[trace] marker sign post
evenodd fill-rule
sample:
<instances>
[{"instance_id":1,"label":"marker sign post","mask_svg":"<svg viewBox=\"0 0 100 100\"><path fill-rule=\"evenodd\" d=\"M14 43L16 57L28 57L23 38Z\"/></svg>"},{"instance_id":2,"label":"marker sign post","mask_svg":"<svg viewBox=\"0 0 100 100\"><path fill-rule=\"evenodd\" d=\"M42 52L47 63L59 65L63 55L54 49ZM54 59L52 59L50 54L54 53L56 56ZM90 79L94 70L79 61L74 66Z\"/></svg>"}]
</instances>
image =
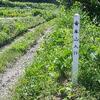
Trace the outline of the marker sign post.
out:
<instances>
[{"instance_id":1,"label":"marker sign post","mask_svg":"<svg viewBox=\"0 0 100 100\"><path fill-rule=\"evenodd\" d=\"M73 84L77 84L78 82L77 83L78 79L78 67L79 53L79 36L80 22L80 15L79 14L75 14L74 16L74 20L73 31L73 56L72 69L72 82Z\"/></svg>"}]
</instances>

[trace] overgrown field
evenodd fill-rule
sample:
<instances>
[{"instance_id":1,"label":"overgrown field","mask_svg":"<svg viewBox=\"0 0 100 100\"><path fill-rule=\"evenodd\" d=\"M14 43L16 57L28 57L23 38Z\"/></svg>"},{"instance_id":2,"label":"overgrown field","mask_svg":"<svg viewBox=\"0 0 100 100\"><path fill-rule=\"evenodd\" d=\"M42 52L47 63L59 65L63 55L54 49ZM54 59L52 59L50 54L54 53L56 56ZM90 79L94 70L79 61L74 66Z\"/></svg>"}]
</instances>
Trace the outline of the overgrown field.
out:
<instances>
[{"instance_id":1,"label":"overgrown field","mask_svg":"<svg viewBox=\"0 0 100 100\"><path fill-rule=\"evenodd\" d=\"M53 4L42 4L34 3L36 4L30 3L23 3L17 2L1 1L2 6L0 8L1 9L0 12L0 46L1 50L0 51L0 72L4 70L8 65L10 63L16 60L16 58L24 54L34 43L43 32L47 29L53 25L54 21L53 19L56 18L58 10L54 8L56 8L57 7ZM48 12L48 5L52 7L50 10ZM32 8L27 8L31 5L33 5ZM15 6L13 7L8 3L10 3ZM46 6L45 9L41 8L42 6L43 7ZM21 6L25 6L24 8L20 8ZM5 47L8 46L8 47L6 50ZM19 4L19 7L16 5ZM4 3L5 5L5 6L3 5ZM37 6L38 8L38 9L36 8ZM14 49L15 47L16 49L16 50ZM41 5L41 7L39 6ZM27 7L26 6L27 4Z\"/></svg>"},{"instance_id":2,"label":"overgrown field","mask_svg":"<svg viewBox=\"0 0 100 100\"><path fill-rule=\"evenodd\" d=\"M21 35L29 29L29 28L34 27L35 27L40 24L44 22L46 20L39 16L36 17L25 17L21 18L9 19L10 18L6 19L2 19L0 23L1 24L0 31L1 35L0 33L0 47L10 42L16 37L19 35Z\"/></svg>"},{"instance_id":3,"label":"overgrown field","mask_svg":"<svg viewBox=\"0 0 100 100\"><path fill-rule=\"evenodd\" d=\"M2 2L3 6L2 8L1 6L0 17L1 15L0 24L3 27L0 27L0 47L4 47L8 42L9 41L11 41L10 47L5 50L6 51L0 52L0 72L4 71L6 68L8 64L13 62L27 52L28 49L35 43L39 36L44 33L44 31L53 26L54 26L54 30L50 33L48 37L44 40L39 49L36 53L35 58L33 61L32 65L28 66L25 71L25 75L21 78L14 89L13 100L69 100L100 100L100 27L92 23L90 16L88 16L88 13L82 10L82 4L78 2L74 3L73 6L64 8L64 6L59 6L59 8L52 4L43 4L16 2L12 2L6 1L8 2ZM72 41L73 33L73 16L75 13L79 13L81 17L80 30L80 48L79 55L80 53L79 62L79 68L78 81L79 85L78 86L74 86L71 82L71 78L72 56L72 45L73 39ZM19 35L23 37L17 41L12 41L17 38L16 37L20 38ZM28 29L32 28L34 27L33 31L28 31ZM32 8L26 8L26 6ZM6 4L8 4L7 8ZM21 7L22 9L18 8Z\"/></svg>"}]
</instances>

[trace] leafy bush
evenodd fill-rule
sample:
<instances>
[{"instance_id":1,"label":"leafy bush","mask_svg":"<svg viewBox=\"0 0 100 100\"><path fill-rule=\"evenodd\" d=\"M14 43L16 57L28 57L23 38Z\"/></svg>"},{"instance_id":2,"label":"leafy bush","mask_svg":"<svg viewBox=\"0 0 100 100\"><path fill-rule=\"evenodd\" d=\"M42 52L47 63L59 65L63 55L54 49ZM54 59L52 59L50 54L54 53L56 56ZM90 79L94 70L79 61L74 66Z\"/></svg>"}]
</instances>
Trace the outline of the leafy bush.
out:
<instances>
[{"instance_id":1,"label":"leafy bush","mask_svg":"<svg viewBox=\"0 0 100 100\"><path fill-rule=\"evenodd\" d=\"M84 11L85 9L89 14L91 18L96 25L100 25L100 1L98 0L87 0L89 1L83 0L76 0L79 1L83 4Z\"/></svg>"}]
</instances>

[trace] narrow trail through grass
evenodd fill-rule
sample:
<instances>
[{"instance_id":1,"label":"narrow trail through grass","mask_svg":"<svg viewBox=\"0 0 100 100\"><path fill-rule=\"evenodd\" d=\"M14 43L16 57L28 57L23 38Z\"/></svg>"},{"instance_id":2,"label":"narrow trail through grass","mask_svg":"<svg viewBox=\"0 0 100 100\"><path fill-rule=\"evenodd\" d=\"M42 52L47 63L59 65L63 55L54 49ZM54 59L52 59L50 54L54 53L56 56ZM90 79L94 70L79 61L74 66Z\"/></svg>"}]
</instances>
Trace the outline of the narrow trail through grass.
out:
<instances>
[{"instance_id":1,"label":"narrow trail through grass","mask_svg":"<svg viewBox=\"0 0 100 100\"><path fill-rule=\"evenodd\" d=\"M44 38L45 36L46 38L46 34L47 35L51 32L51 28L48 28L44 33L44 35L43 35L37 39L36 44L29 50L28 50L26 54L19 59L17 60L15 64L11 65L11 68L7 68L5 72L6 73L0 74L0 100L11 100L11 94L12 88L16 83L18 79L19 77L20 79L20 76L24 74L25 67L29 65L31 65L32 61L33 61L33 57L35 56L36 51L39 47Z\"/></svg>"},{"instance_id":2,"label":"narrow trail through grass","mask_svg":"<svg viewBox=\"0 0 100 100\"><path fill-rule=\"evenodd\" d=\"M3 28L5 27L3 26L7 24L7 26L8 24L7 29L3 29L2 29L1 33L6 30L9 30L9 32L4 32L5 33L3 35L1 34L0 37L0 49L5 46L5 45L10 44L18 37L23 35L27 32L29 32L29 29L32 29L39 25L44 23L45 21L45 19L39 16L35 16L37 17L32 17L28 19L28 17L18 18L14 18L8 19L10 18L6 19L8 18L2 19L1 20L1 25L3 20L4 21L6 22L2 24L4 24L2 27ZM9 24L8 26L9 22L15 24L15 25L11 26L13 28L15 29L11 31L11 29L9 29L10 27L10 25ZM16 20L18 21L19 20L20 25L21 23L25 23L24 24L20 26L19 27L19 23L17 27L16 24L14 23L17 23ZM20 28L18 29L17 30L18 27ZM29 20L28 22L26 21ZM24 22L23 21L24 19ZM36 21L37 20L39 21ZM28 25L25 25L26 24ZM7 35L4 35L5 34Z\"/></svg>"},{"instance_id":3,"label":"narrow trail through grass","mask_svg":"<svg viewBox=\"0 0 100 100\"><path fill-rule=\"evenodd\" d=\"M10 48L11 45L23 38L23 35L20 35L14 38L13 39L9 44L9 42L5 45L0 48L0 53L3 53L6 49ZM28 32L33 32L36 27L44 23L43 21L42 23L40 23L37 25L30 28L25 32L23 34L27 33Z\"/></svg>"}]
</instances>

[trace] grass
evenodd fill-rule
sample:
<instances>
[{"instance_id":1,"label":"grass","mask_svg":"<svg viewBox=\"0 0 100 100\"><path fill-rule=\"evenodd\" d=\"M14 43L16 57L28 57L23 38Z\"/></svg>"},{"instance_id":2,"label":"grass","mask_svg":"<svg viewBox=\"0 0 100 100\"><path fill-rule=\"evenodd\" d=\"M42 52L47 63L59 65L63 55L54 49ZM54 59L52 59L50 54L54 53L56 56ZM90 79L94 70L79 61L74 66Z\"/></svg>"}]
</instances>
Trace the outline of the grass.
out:
<instances>
[{"instance_id":1,"label":"grass","mask_svg":"<svg viewBox=\"0 0 100 100\"><path fill-rule=\"evenodd\" d=\"M34 30L34 32L28 32L22 36L24 37L22 38L18 41L16 43L16 41L12 43L10 47L4 51L5 52L0 53L0 72L4 71L5 67L6 69L7 64L12 62L18 57L22 56L27 50L28 49L32 46L30 45L33 45L36 40L37 40L40 35L41 37L41 33L42 35L44 31L53 25L54 25L55 20L56 19L52 20L36 27Z\"/></svg>"},{"instance_id":2,"label":"grass","mask_svg":"<svg viewBox=\"0 0 100 100\"><path fill-rule=\"evenodd\" d=\"M57 8L57 6L53 4L45 3L37 3L23 2L12 2L8 0L4 0L0 1L0 3L1 3L3 7L13 7L26 8L33 8L40 9L49 10L53 10Z\"/></svg>"},{"instance_id":3,"label":"grass","mask_svg":"<svg viewBox=\"0 0 100 100\"><path fill-rule=\"evenodd\" d=\"M26 72L26 74L21 78L19 83L16 87L14 96L14 100L54 100L58 98L60 98L63 100L99 100L100 98L100 69L99 71L100 64L100 60L99 62L100 56L100 28L94 25L90 20L89 16L87 16L87 13L82 11L81 8L81 4L79 3L75 3L71 8L66 10L62 7L60 10L59 16L57 17L57 21L56 23L58 26L53 33L44 42L41 46L41 47L37 52L37 54L33 63L31 66L27 67ZM80 58L79 63L80 61L79 68L79 84L78 86L74 86L71 82L71 76L72 56L72 34L73 16L76 12L80 14L81 15L81 19L80 40Z\"/></svg>"},{"instance_id":4,"label":"grass","mask_svg":"<svg viewBox=\"0 0 100 100\"><path fill-rule=\"evenodd\" d=\"M13 40L18 36L21 35L29 29L29 28L37 26L39 24L43 23L44 21L48 21L56 17L57 15L58 10L57 9L53 9L48 11L47 9L27 8L23 8L21 9L17 7L13 8L12 6L11 8L9 4L8 4L9 6L5 7L1 7L0 10L0 17L1 15L0 24L1 25L0 32L0 47L4 46L5 44L9 43ZM35 5L41 5L41 7L47 4L33 4ZM25 5L27 4L31 4L33 3L21 3L21 4ZM4 2L8 3L10 1L1 1ZM19 5L20 3L19 1L19 3L17 2ZM15 1L14 4L16 4ZM5 18L8 17L8 19ZM48 3L47 5L49 5ZM52 5L51 3L50 5ZM51 7L52 9L52 6Z\"/></svg>"},{"instance_id":5,"label":"grass","mask_svg":"<svg viewBox=\"0 0 100 100\"><path fill-rule=\"evenodd\" d=\"M1 27L0 28L0 47L1 47L6 44L10 42L16 37L19 35L21 35L25 32L30 28L34 27L44 22L46 20L39 16L36 17L29 17L19 18L15 19L17 18L13 19L2 19L0 22Z\"/></svg>"},{"instance_id":6,"label":"grass","mask_svg":"<svg viewBox=\"0 0 100 100\"><path fill-rule=\"evenodd\" d=\"M56 16L55 10L56 11L55 9L51 10L47 11L49 10L44 9L30 8L23 8L21 9L17 7L16 8L8 7L1 7L0 10L0 17L20 17L33 16L39 15L49 17L50 16L53 15L54 16L55 15ZM48 16L48 13L50 15ZM46 14L46 15L45 16L45 14Z\"/></svg>"}]
</instances>

